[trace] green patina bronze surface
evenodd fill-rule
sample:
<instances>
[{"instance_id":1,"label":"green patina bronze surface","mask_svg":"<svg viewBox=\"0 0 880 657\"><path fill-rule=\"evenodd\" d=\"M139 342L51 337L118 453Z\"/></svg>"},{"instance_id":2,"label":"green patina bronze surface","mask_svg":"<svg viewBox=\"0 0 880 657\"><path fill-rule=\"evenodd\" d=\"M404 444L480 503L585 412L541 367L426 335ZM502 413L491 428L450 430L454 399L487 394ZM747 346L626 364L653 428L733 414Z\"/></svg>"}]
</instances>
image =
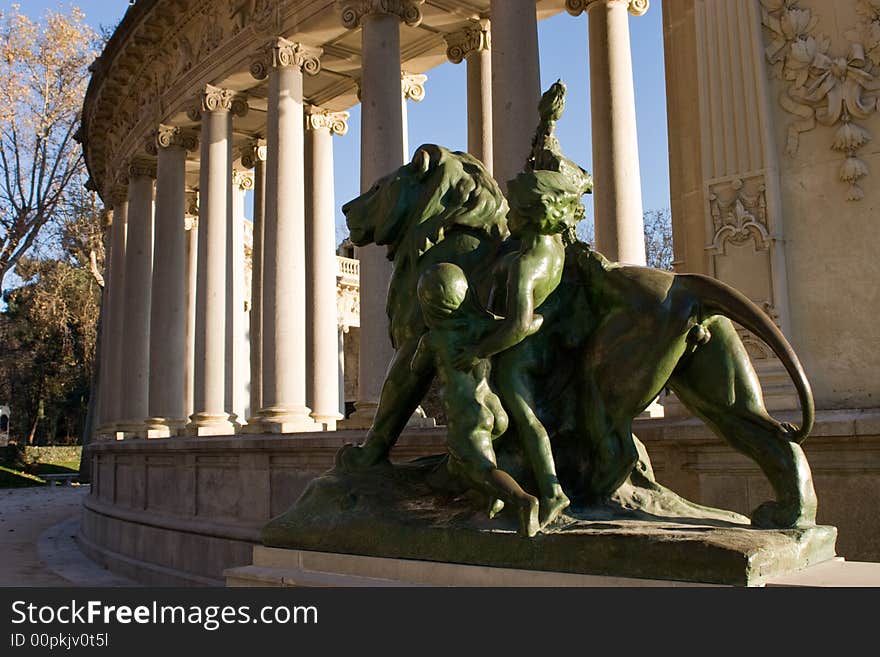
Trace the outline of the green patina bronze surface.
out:
<instances>
[{"instance_id":1,"label":"green patina bronze surface","mask_svg":"<svg viewBox=\"0 0 880 657\"><path fill-rule=\"evenodd\" d=\"M553 130L564 109L564 85L556 82L541 100L541 119L524 172L508 183L509 200L477 159L433 145L420 146L411 161L343 208L355 245L385 244L394 266L387 307L396 354L386 378L374 424L363 444L341 450L335 471L315 481L292 509L265 527L264 540L270 546L332 549L337 538L339 551L354 551L360 539L366 554L401 554L399 524L412 541L421 541L441 526L450 534L439 554L419 549L410 557L502 565L493 549L478 559L480 536L513 528L543 545L569 545L572 535L591 542L602 529L586 523L640 514L641 521L670 522L675 518L725 520L739 536L765 536L740 524L749 520L692 504L655 482L646 450L632 434L632 421L667 386L726 443L759 464L777 496L753 510L751 527L805 530L777 536L823 536L821 554L833 549L833 530L813 530L817 505L809 467L799 443L810 433L814 412L811 389L796 354L770 318L743 295L713 278L614 264L574 237L574 225L583 217L582 195L592 190L592 177L562 154ZM436 375L441 383L448 417L448 458L430 465L391 466L387 455ZM801 403L804 420L799 428L776 420L765 411L761 386L733 322L764 340L790 373ZM363 533L360 517L385 530ZM613 532L618 550L631 534Z\"/></svg>"}]
</instances>

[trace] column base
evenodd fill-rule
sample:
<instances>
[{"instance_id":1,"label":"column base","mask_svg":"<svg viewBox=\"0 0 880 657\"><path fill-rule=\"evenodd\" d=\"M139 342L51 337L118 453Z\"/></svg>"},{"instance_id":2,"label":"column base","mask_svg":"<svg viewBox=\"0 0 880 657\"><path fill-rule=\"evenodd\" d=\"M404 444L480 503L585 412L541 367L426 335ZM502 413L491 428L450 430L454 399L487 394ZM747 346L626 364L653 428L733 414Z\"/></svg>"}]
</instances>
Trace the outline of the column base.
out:
<instances>
[{"instance_id":1,"label":"column base","mask_svg":"<svg viewBox=\"0 0 880 657\"><path fill-rule=\"evenodd\" d=\"M194 437L228 436L236 434L236 424L230 420L230 415L225 413L221 414L201 413L191 415L190 422L185 428L186 435Z\"/></svg>"},{"instance_id":2,"label":"column base","mask_svg":"<svg viewBox=\"0 0 880 657\"><path fill-rule=\"evenodd\" d=\"M146 438L150 439L175 437L184 434L187 423L185 419L174 419L158 417L147 419L146 426Z\"/></svg>"},{"instance_id":3,"label":"column base","mask_svg":"<svg viewBox=\"0 0 880 657\"><path fill-rule=\"evenodd\" d=\"M341 429L348 429L369 430L372 426L373 421L378 404L369 403L364 405L356 404L356 410L346 419L337 422L336 428ZM435 428L437 425L435 419L426 415L419 406L407 422L406 427L410 429L417 428Z\"/></svg>"},{"instance_id":4,"label":"column base","mask_svg":"<svg viewBox=\"0 0 880 657\"><path fill-rule=\"evenodd\" d=\"M255 422L259 427L262 433L272 433L276 434L314 432L322 430L322 425L316 422L310 417L308 408L268 407L260 410Z\"/></svg>"},{"instance_id":5,"label":"column base","mask_svg":"<svg viewBox=\"0 0 880 657\"><path fill-rule=\"evenodd\" d=\"M324 413L317 413L313 411L311 416L316 423L322 426L324 431L335 431L337 426L337 422L343 419L342 415L338 413L322 414Z\"/></svg>"},{"instance_id":6,"label":"column base","mask_svg":"<svg viewBox=\"0 0 880 657\"><path fill-rule=\"evenodd\" d=\"M142 422L139 422L130 420L128 421L120 422L116 424L115 431L117 440L141 439L146 437L147 431L146 425Z\"/></svg>"}]
</instances>

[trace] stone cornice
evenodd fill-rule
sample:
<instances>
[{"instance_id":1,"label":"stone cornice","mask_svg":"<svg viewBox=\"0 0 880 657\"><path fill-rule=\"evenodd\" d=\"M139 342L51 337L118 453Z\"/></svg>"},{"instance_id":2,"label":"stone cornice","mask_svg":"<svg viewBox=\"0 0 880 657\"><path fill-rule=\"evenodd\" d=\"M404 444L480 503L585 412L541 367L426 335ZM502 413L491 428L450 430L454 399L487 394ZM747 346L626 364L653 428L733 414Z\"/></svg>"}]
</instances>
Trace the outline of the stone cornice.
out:
<instances>
[{"instance_id":1,"label":"stone cornice","mask_svg":"<svg viewBox=\"0 0 880 657\"><path fill-rule=\"evenodd\" d=\"M199 121L203 112L231 112L237 116L241 117L247 114L248 106L246 97L232 90L218 87L208 84L200 94L198 98L198 105L189 109L187 115L193 121Z\"/></svg>"},{"instance_id":2,"label":"stone cornice","mask_svg":"<svg viewBox=\"0 0 880 657\"><path fill-rule=\"evenodd\" d=\"M412 27L416 27L421 23L422 15L420 5L424 4L424 0L337 0L337 7L341 13L342 23L347 29L354 29L360 26L365 16L377 14L388 14L395 15L403 22Z\"/></svg>"},{"instance_id":3,"label":"stone cornice","mask_svg":"<svg viewBox=\"0 0 880 657\"><path fill-rule=\"evenodd\" d=\"M347 121L350 115L348 111L333 112L316 108L313 108L306 113L305 119L306 129L316 130L321 129L328 129L332 135L344 136L348 130L348 125Z\"/></svg>"},{"instance_id":4,"label":"stone cornice","mask_svg":"<svg viewBox=\"0 0 880 657\"><path fill-rule=\"evenodd\" d=\"M649 0L566 0L565 5L566 11L573 16L577 16L585 11L589 11L593 6L614 4L613 3L626 5L629 12L637 17L643 15L649 10Z\"/></svg>"},{"instance_id":5,"label":"stone cornice","mask_svg":"<svg viewBox=\"0 0 880 657\"><path fill-rule=\"evenodd\" d=\"M160 124L150 137L146 147L147 152L155 156L160 149L179 147L189 151L195 151L198 147L198 138L194 133L184 130L177 126L173 126Z\"/></svg>"},{"instance_id":6,"label":"stone cornice","mask_svg":"<svg viewBox=\"0 0 880 657\"><path fill-rule=\"evenodd\" d=\"M419 102L425 98L425 90L424 85L427 80L427 75L423 74L410 74L402 71L401 78L401 88L404 99L415 102Z\"/></svg>"},{"instance_id":7,"label":"stone cornice","mask_svg":"<svg viewBox=\"0 0 880 657\"><path fill-rule=\"evenodd\" d=\"M252 141L242 153L241 158L242 165L247 169L252 169L256 167L257 162L265 162L267 157L267 144L265 139L259 138Z\"/></svg>"},{"instance_id":8,"label":"stone cornice","mask_svg":"<svg viewBox=\"0 0 880 657\"><path fill-rule=\"evenodd\" d=\"M314 76L318 74L321 69L320 59L323 53L321 48L306 45L288 40L282 37L277 37L251 62L249 71L252 77L259 80L265 79L268 75L270 67L283 68L293 66L300 68L304 73Z\"/></svg>"},{"instance_id":9,"label":"stone cornice","mask_svg":"<svg viewBox=\"0 0 880 657\"><path fill-rule=\"evenodd\" d=\"M461 62L471 54L482 51L487 51L491 48L489 21L483 20L470 26L444 36L447 46L446 56L451 62L457 64Z\"/></svg>"}]
</instances>

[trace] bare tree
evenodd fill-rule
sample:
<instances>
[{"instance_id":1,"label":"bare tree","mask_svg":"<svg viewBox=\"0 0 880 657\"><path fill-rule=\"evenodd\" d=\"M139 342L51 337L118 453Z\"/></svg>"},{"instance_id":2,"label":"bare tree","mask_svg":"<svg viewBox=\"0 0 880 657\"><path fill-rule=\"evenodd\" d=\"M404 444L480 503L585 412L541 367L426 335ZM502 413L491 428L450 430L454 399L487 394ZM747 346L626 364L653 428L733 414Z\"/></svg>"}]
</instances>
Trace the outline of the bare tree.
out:
<instances>
[{"instance_id":1,"label":"bare tree","mask_svg":"<svg viewBox=\"0 0 880 657\"><path fill-rule=\"evenodd\" d=\"M74 139L88 76L87 66L94 59L97 36L85 23L83 13L74 7L69 13L47 12L41 21L36 22L21 13L16 4L7 15L0 13L0 168L0 289L6 275L31 248L43 227L58 218L73 187L80 185L84 169L81 151Z\"/></svg>"},{"instance_id":2,"label":"bare tree","mask_svg":"<svg viewBox=\"0 0 880 657\"><path fill-rule=\"evenodd\" d=\"M668 209L652 210L646 211L643 216L646 251L646 260L648 266L671 271L673 259L672 227L670 210Z\"/></svg>"}]
</instances>

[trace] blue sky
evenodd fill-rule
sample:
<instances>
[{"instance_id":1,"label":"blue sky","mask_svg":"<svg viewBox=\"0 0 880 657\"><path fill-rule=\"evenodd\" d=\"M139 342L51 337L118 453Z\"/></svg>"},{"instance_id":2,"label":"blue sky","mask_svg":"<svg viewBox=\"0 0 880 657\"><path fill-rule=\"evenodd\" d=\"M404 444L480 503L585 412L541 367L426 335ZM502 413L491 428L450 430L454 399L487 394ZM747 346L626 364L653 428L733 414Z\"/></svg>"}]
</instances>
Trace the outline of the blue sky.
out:
<instances>
[{"instance_id":1,"label":"blue sky","mask_svg":"<svg viewBox=\"0 0 880 657\"><path fill-rule=\"evenodd\" d=\"M641 17L630 17L643 200L645 209L669 208L669 177L661 9L661 0L652 0L648 13ZM568 86L566 113L558 128L558 136L568 156L591 171L591 150L588 70L587 21L585 14L575 18L564 13L539 23L542 89L560 77ZM466 87L466 65L446 63L428 72L427 93L422 103L408 103L410 152L425 142L437 143L454 149L465 150L467 141L465 91ZM334 138L336 181L337 207L359 194L359 169L360 112L357 106L351 109L350 130L346 136ZM95 27L116 25L128 7L128 0L80 0L74 4L83 10L89 23ZM24 0L19 2L25 12L37 18L46 9L68 8L71 3L46 0ZM337 217L337 233L341 234L344 222L339 211ZM13 3L8 0L0 0L0 6L5 11Z\"/></svg>"}]
</instances>

